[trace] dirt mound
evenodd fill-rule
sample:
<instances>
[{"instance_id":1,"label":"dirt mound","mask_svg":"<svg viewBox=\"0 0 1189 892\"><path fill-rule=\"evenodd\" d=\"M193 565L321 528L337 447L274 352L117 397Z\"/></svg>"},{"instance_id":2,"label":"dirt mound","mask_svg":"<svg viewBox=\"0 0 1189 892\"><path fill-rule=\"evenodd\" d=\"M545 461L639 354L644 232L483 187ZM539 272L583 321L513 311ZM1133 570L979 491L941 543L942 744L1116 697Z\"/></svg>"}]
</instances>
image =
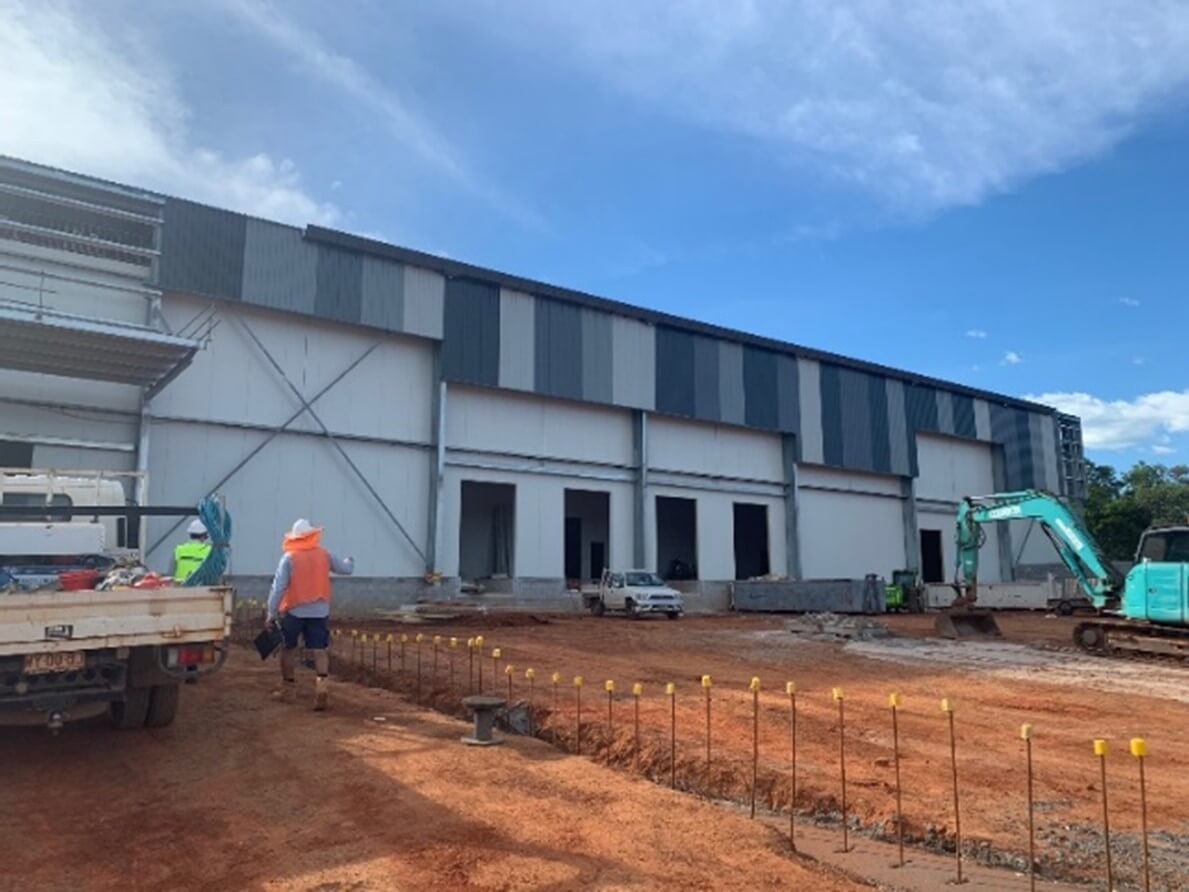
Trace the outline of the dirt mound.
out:
<instances>
[{"instance_id":1,"label":"dirt mound","mask_svg":"<svg viewBox=\"0 0 1189 892\"><path fill-rule=\"evenodd\" d=\"M824 612L805 614L786 621L785 625L786 631L815 640L829 641L870 640L890 637L891 633L887 626L881 622L863 616L845 615Z\"/></svg>"}]
</instances>

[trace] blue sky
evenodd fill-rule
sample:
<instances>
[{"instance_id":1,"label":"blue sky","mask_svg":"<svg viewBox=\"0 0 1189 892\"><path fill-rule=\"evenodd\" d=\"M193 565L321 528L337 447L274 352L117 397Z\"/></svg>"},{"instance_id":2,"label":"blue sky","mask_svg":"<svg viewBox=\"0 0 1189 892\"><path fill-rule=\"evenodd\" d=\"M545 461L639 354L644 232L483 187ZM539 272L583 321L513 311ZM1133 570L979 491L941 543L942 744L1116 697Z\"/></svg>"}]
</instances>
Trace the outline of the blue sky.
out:
<instances>
[{"instance_id":1,"label":"blue sky","mask_svg":"<svg viewBox=\"0 0 1189 892\"><path fill-rule=\"evenodd\" d=\"M318 222L558 284L1015 395L1037 397L1082 415L1092 458L1113 463L1189 461L1189 302L1184 291L1189 280L1189 7L1176 3L994 1L954 5L865 2L574 2L342 3L74 4L0 0L0 151L295 223Z\"/></svg>"}]
</instances>

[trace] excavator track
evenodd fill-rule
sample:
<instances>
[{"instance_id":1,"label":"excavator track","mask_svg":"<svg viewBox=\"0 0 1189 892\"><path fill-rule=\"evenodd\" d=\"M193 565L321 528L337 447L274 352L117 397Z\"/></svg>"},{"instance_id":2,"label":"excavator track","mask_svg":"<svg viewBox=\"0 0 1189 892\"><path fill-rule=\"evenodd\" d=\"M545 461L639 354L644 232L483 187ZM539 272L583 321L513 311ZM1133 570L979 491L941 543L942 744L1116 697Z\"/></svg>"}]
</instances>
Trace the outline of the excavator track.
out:
<instances>
[{"instance_id":1,"label":"excavator track","mask_svg":"<svg viewBox=\"0 0 1189 892\"><path fill-rule=\"evenodd\" d=\"M1189 629L1126 620L1098 619L1079 623L1073 633L1074 642L1080 650L1091 654L1109 656L1148 656L1179 659L1189 658Z\"/></svg>"}]
</instances>

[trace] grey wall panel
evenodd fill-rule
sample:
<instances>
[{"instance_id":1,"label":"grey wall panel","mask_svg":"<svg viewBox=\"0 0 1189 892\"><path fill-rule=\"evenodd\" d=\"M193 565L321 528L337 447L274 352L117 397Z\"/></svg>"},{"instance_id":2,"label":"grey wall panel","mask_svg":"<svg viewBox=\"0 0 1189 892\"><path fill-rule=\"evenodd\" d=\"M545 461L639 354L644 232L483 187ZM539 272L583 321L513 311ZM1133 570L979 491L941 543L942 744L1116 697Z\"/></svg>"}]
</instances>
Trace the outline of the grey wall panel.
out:
<instances>
[{"instance_id":1,"label":"grey wall panel","mask_svg":"<svg viewBox=\"0 0 1189 892\"><path fill-rule=\"evenodd\" d=\"M582 327L582 309L578 306L538 297L535 316L535 385L537 392L551 396L573 399L582 399L583 346Z\"/></svg>"},{"instance_id":2,"label":"grey wall panel","mask_svg":"<svg viewBox=\"0 0 1189 892\"><path fill-rule=\"evenodd\" d=\"M843 447L843 430L841 412L840 367L824 362L820 367L820 397L822 426L823 458L825 464L840 467L844 466Z\"/></svg>"},{"instance_id":3,"label":"grey wall panel","mask_svg":"<svg viewBox=\"0 0 1189 892\"><path fill-rule=\"evenodd\" d=\"M1043 489L1051 487L1046 471L1045 464L1043 430L1049 421L1048 417L1032 412L1026 412L1029 426L1030 459L1032 467L1032 486ZM1056 483L1055 479L1052 484Z\"/></svg>"},{"instance_id":4,"label":"grey wall panel","mask_svg":"<svg viewBox=\"0 0 1189 892\"><path fill-rule=\"evenodd\" d=\"M1002 445L1003 453L1005 486L1011 490L1025 489L1033 485L1033 465L1031 436L1028 413L1011 407L991 405L992 440Z\"/></svg>"},{"instance_id":5,"label":"grey wall panel","mask_svg":"<svg viewBox=\"0 0 1189 892\"><path fill-rule=\"evenodd\" d=\"M1059 492L1061 487L1058 463L1057 438L1057 421L1055 416L1037 416L1041 424L1042 444L1043 450L1042 463L1045 470L1045 484L1048 489L1054 492Z\"/></svg>"},{"instance_id":6,"label":"grey wall panel","mask_svg":"<svg viewBox=\"0 0 1189 892\"><path fill-rule=\"evenodd\" d=\"M973 439L977 438L977 430L975 417L974 398L960 394L951 394L953 409L953 432L958 436Z\"/></svg>"},{"instance_id":7,"label":"grey wall panel","mask_svg":"<svg viewBox=\"0 0 1189 892\"><path fill-rule=\"evenodd\" d=\"M800 441L801 461L809 463L823 463L823 447L820 365L817 361L798 358Z\"/></svg>"},{"instance_id":8,"label":"grey wall panel","mask_svg":"<svg viewBox=\"0 0 1189 892\"><path fill-rule=\"evenodd\" d=\"M613 388L612 373L612 336L611 315L583 307L581 317L582 345L582 399L606 404L612 401Z\"/></svg>"},{"instance_id":9,"label":"grey wall panel","mask_svg":"<svg viewBox=\"0 0 1189 892\"><path fill-rule=\"evenodd\" d=\"M246 224L243 270L242 299L246 302L275 309L310 314L314 313L318 251L316 246L303 238L301 231L292 227L248 218Z\"/></svg>"},{"instance_id":10,"label":"grey wall panel","mask_svg":"<svg viewBox=\"0 0 1189 892\"><path fill-rule=\"evenodd\" d=\"M912 453L910 446L915 447L915 436L911 433L908 423L903 382L893 379L884 379L885 384L890 468L891 472L904 476L911 476L914 472L914 467L910 457Z\"/></svg>"},{"instance_id":11,"label":"grey wall panel","mask_svg":"<svg viewBox=\"0 0 1189 892\"><path fill-rule=\"evenodd\" d=\"M535 386L535 320L536 298L530 295L501 288L500 293L499 386L524 391L533 391Z\"/></svg>"},{"instance_id":12,"label":"grey wall panel","mask_svg":"<svg viewBox=\"0 0 1189 892\"><path fill-rule=\"evenodd\" d=\"M363 255L327 246L320 245L318 249L317 278L317 289L315 297L315 313L325 318L351 323L359 323L361 319Z\"/></svg>"},{"instance_id":13,"label":"grey wall panel","mask_svg":"<svg viewBox=\"0 0 1189 892\"><path fill-rule=\"evenodd\" d=\"M719 375L719 408L722 421L729 423L741 425L745 424L745 393L743 377L743 347L739 344L722 340L718 345Z\"/></svg>"},{"instance_id":14,"label":"grey wall panel","mask_svg":"<svg viewBox=\"0 0 1189 892\"><path fill-rule=\"evenodd\" d=\"M239 300L242 293L246 231L246 219L244 215L212 208L179 199L168 199L165 204L162 232L159 283L162 290Z\"/></svg>"},{"instance_id":15,"label":"grey wall panel","mask_svg":"<svg viewBox=\"0 0 1189 892\"><path fill-rule=\"evenodd\" d=\"M873 469L873 450L870 424L871 414L869 387L866 373L841 368L839 376L840 387L843 465L848 468L866 470Z\"/></svg>"},{"instance_id":16,"label":"grey wall panel","mask_svg":"<svg viewBox=\"0 0 1189 892\"><path fill-rule=\"evenodd\" d=\"M494 286L468 279L451 279L446 283L444 299L444 335L442 353L442 376L452 381L492 386L498 386L500 346L500 305L499 290Z\"/></svg>"},{"instance_id":17,"label":"grey wall panel","mask_svg":"<svg viewBox=\"0 0 1189 892\"><path fill-rule=\"evenodd\" d=\"M979 440L988 441L992 439L991 423L990 418L990 406L985 400L974 399L974 417L975 435Z\"/></svg>"},{"instance_id":18,"label":"grey wall panel","mask_svg":"<svg viewBox=\"0 0 1189 892\"><path fill-rule=\"evenodd\" d=\"M872 447L872 468L876 471L887 473L892 471L888 416L888 409L886 379L881 376L867 375L868 397L870 416L869 425Z\"/></svg>"},{"instance_id":19,"label":"grey wall panel","mask_svg":"<svg viewBox=\"0 0 1189 892\"><path fill-rule=\"evenodd\" d=\"M936 396L937 404L938 432L946 434L954 434L954 416L951 395L948 391L936 390Z\"/></svg>"},{"instance_id":20,"label":"grey wall panel","mask_svg":"<svg viewBox=\"0 0 1189 892\"><path fill-rule=\"evenodd\" d=\"M796 358L785 354L777 354L776 361L777 405L777 419L779 430L788 433L798 433L800 429L800 412L799 371Z\"/></svg>"},{"instance_id":21,"label":"grey wall panel","mask_svg":"<svg viewBox=\"0 0 1189 892\"><path fill-rule=\"evenodd\" d=\"M403 331L404 321L404 270L402 265L389 261L364 255L362 261L360 322L390 331Z\"/></svg>"},{"instance_id":22,"label":"grey wall panel","mask_svg":"<svg viewBox=\"0 0 1189 892\"><path fill-rule=\"evenodd\" d=\"M403 330L408 333L439 340L443 337L444 327L445 279L439 273L406 264L404 268L403 310L404 314Z\"/></svg>"},{"instance_id":23,"label":"grey wall panel","mask_svg":"<svg viewBox=\"0 0 1189 892\"><path fill-rule=\"evenodd\" d=\"M702 336L694 336L694 413L697 418L710 421L721 421L719 370L720 364L719 354L720 341Z\"/></svg>"},{"instance_id":24,"label":"grey wall panel","mask_svg":"<svg viewBox=\"0 0 1189 892\"><path fill-rule=\"evenodd\" d=\"M659 325L656 330L656 407L658 411L691 417L695 415L696 401L694 336L689 333Z\"/></svg>"},{"instance_id":25,"label":"grey wall panel","mask_svg":"<svg viewBox=\"0 0 1189 892\"><path fill-rule=\"evenodd\" d=\"M743 362L745 397L745 419L746 425L773 430L778 428L778 407L776 355L770 351L750 346L743 346Z\"/></svg>"},{"instance_id":26,"label":"grey wall panel","mask_svg":"<svg viewBox=\"0 0 1189 892\"><path fill-rule=\"evenodd\" d=\"M656 353L655 328L651 325L621 316L613 316L612 321L612 390L614 404L648 410L655 408L655 357Z\"/></svg>"},{"instance_id":27,"label":"grey wall panel","mask_svg":"<svg viewBox=\"0 0 1189 892\"><path fill-rule=\"evenodd\" d=\"M939 432L938 419L937 400L934 388L926 386L910 385L905 387L906 402L910 430L915 433L916 431Z\"/></svg>"}]
</instances>

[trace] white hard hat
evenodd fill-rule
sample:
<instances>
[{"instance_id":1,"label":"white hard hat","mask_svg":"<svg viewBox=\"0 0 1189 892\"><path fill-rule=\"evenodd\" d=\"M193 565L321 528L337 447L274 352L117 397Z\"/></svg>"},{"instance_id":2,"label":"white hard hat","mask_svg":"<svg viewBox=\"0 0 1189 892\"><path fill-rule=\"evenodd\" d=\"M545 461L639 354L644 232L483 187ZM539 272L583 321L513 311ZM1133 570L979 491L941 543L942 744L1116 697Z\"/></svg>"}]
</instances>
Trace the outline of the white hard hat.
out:
<instances>
[{"instance_id":1,"label":"white hard hat","mask_svg":"<svg viewBox=\"0 0 1189 892\"><path fill-rule=\"evenodd\" d=\"M208 534L207 529L201 520L195 519L189 524L188 533L192 536L204 536Z\"/></svg>"},{"instance_id":2,"label":"white hard hat","mask_svg":"<svg viewBox=\"0 0 1189 892\"><path fill-rule=\"evenodd\" d=\"M299 536L303 536L309 533L314 529L307 519L301 518L294 523L291 530L291 535L296 537Z\"/></svg>"}]
</instances>

